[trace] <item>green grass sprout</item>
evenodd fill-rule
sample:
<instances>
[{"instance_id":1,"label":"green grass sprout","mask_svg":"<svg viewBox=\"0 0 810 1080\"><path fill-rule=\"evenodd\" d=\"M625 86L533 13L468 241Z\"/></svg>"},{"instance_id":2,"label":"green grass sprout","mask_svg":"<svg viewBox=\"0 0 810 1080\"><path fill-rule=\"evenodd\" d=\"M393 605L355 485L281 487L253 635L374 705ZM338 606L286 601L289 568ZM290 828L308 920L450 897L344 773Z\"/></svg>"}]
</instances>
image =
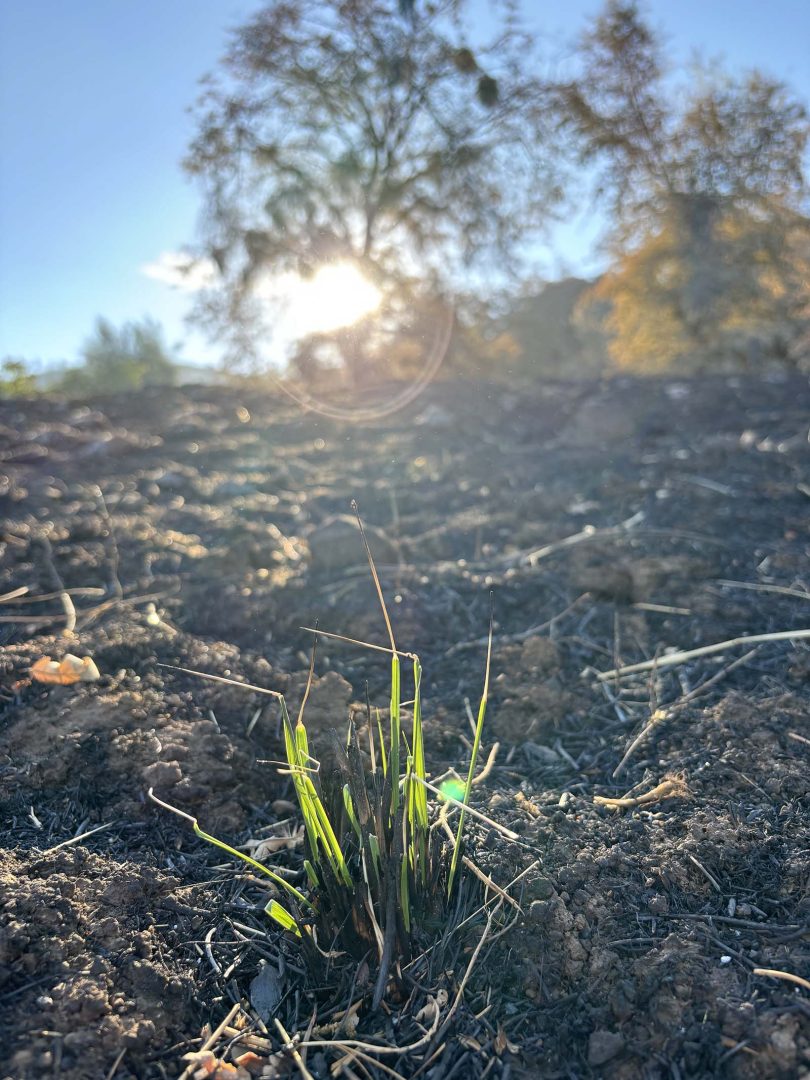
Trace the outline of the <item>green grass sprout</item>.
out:
<instances>
[{"instance_id":1,"label":"green grass sprout","mask_svg":"<svg viewBox=\"0 0 810 1080\"><path fill-rule=\"evenodd\" d=\"M488 699L493 633L493 616L491 607L490 616L484 684L480 701L472 751L465 789L459 819L447 888L449 895L452 891L461 852L462 836L466 813L467 805L469 801L480 746Z\"/></svg>"},{"instance_id":2,"label":"green grass sprout","mask_svg":"<svg viewBox=\"0 0 810 1080\"><path fill-rule=\"evenodd\" d=\"M271 899L265 908L265 913L284 928L300 938L301 932L293 916L280 904L275 899Z\"/></svg>"},{"instance_id":3,"label":"green grass sprout","mask_svg":"<svg viewBox=\"0 0 810 1080\"><path fill-rule=\"evenodd\" d=\"M492 617L491 613L484 684L466 783L447 779L439 789L431 785L428 772L422 693L423 671L417 655L398 650L375 563L357 508L353 505L390 645L383 646L309 627L314 636L307 681L294 724L282 693L261 690L279 699L285 761L273 763L292 785L303 821L306 852L302 861L300 890L272 869L200 829L196 819L149 792L150 800L191 823L196 835L245 863L271 880L290 899L287 906L272 898L264 910L275 924L301 941L301 954L312 971L321 976L333 956L377 957L372 1007L379 1007L391 979L401 980L399 958L410 959L431 948L441 930L488 879L479 871L470 874L459 905L454 902L470 860L461 856L467 811L489 826L505 830L468 806L481 743L488 698L492 647ZM390 654L390 686L388 718L366 698L366 729L359 729L352 713L344 736L339 716L328 747L312 750L306 724L306 711L314 678L317 640L320 636ZM456 834L435 827L428 792L460 809ZM402 660L411 661L413 697L403 696ZM239 681L188 671L216 681L244 687Z\"/></svg>"},{"instance_id":4,"label":"green grass sprout","mask_svg":"<svg viewBox=\"0 0 810 1080\"><path fill-rule=\"evenodd\" d=\"M299 891L282 877L258 861L204 831L199 827L197 819L156 796L151 787L147 793L149 798L158 805L191 823L193 830L198 837L223 850L235 858L240 859L271 879L274 883L284 889L303 906L314 910L312 903Z\"/></svg>"},{"instance_id":5,"label":"green grass sprout","mask_svg":"<svg viewBox=\"0 0 810 1080\"><path fill-rule=\"evenodd\" d=\"M388 765L383 734L381 714L378 707L376 710L376 719L379 736L381 761L384 779L387 775L388 771Z\"/></svg>"}]
</instances>

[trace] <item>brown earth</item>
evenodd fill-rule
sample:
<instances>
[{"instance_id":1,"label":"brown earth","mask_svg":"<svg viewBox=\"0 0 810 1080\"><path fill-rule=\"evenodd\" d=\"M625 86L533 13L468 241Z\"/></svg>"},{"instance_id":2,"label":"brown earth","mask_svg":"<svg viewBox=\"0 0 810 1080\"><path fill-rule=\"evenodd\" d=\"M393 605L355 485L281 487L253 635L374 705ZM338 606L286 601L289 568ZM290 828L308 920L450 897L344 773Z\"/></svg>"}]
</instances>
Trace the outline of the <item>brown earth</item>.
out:
<instances>
[{"instance_id":1,"label":"brown earth","mask_svg":"<svg viewBox=\"0 0 810 1080\"><path fill-rule=\"evenodd\" d=\"M596 680L598 671L740 637L810 627L810 391L806 379L775 377L554 383L517 391L489 384L437 384L405 411L372 424L337 423L264 392L191 388L142 392L84 407L45 401L0 403L0 828L0 1077L151 1080L180 1075L184 1053L198 1049L270 960L288 1030L303 1033L323 992L309 987L263 917L266 887L228 864L144 798L149 786L233 843L278 838L273 862L300 874L299 836L288 785L268 763L283 754L275 699L195 678L162 665L201 670L286 693L296 708L305 684L312 626L380 643L386 635L349 511L352 497L360 503L402 646L418 651L424 664L429 768L467 767L470 735L463 700L480 694L491 591L495 610L492 701L485 739L501 748L474 802L521 837L511 843L481 827L470 844L479 866L513 892L521 907L507 933L491 935L480 953L451 1032L427 1065L418 1052L380 1059L401 1076L674 1078L726 1076L741 1080L810 1076L810 992L786 980L753 973L763 967L810 978L810 639L745 644L620 679ZM314 744L365 695L384 702L386 667L376 654L324 640L308 718ZM68 652L94 657L101 681L62 689L31 682L31 663ZM414 988L408 1019L360 1014L357 1037L403 1044L419 1039L418 1016L430 988ZM452 997L482 930L480 923L444 955L437 979ZM296 1075L272 1025L259 1075ZM619 810L594 802L594 796L644 795L669 778L671 797ZM319 1050L306 1060L314 1077L326 1076L341 1054ZM77 631L65 638L61 587L73 592ZM245 1045L251 1040L230 1027L216 1047ZM342 1075L391 1075L357 1060ZM623 764L626 749L653 717L656 723Z\"/></svg>"}]
</instances>

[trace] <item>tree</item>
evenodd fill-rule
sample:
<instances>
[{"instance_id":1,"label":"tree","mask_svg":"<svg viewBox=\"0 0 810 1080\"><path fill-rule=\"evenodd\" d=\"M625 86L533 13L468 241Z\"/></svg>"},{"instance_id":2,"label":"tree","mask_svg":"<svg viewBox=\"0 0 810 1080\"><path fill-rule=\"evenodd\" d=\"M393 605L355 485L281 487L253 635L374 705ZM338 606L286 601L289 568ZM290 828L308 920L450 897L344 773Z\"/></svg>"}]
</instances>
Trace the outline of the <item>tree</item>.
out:
<instances>
[{"instance_id":1,"label":"tree","mask_svg":"<svg viewBox=\"0 0 810 1080\"><path fill-rule=\"evenodd\" d=\"M106 319L98 318L94 332L82 348L83 365L66 372L61 387L64 392L80 394L112 393L141 388L146 385L172 385L176 375L175 362L165 342L161 326L150 318L139 322L128 322L117 328Z\"/></svg>"},{"instance_id":2,"label":"tree","mask_svg":"<svg viewBox=\"0 0 810 1080\"><path fill-rule=\"evenodd\" d=\"M611 352L621 365L663 367L674 361L697 366L733 359L744 365L767 357L797 363L808 329L807 275L810 237L804 157L810 131L806 112L784 85L756 72L734 79L722 74L699 73L685 89L675 89L663 62L660 42L640 17L637 5L613 0L582 40L580 76L558 88L563 124L575 135L582 160L597 167L597 191L609 200L616 223L608 242L615 264L597 287L596 297L611 304L607 325L613 336Z\"/></svg>"},{"instance_id":3,"label":"tree","mask_svg":"<svg viewBox=\"0 0 810 1080\"><path fill-rule=\"evenodd\" d=\"M441 0L425 5L378 0L272 0L235 32L221 72L198 104L196 135L185 165L203 184L205 251L219 269L220 283L203 298L198 314L211 333L229 342L232 357L256 356L267 305L261 294L269 279L287 273L308 277L325 263L353 264L384 292L380 315L336 343L345 361L362 354L382 326L398 327L421 296L451 291L479 265L492 274L516 264L522 246L542 225L560 196L552 157L542 151L549 135L545 87L526 68L532 40L506 17L494 42L471 49L461 22L467 0ZM319 341L304 349L303 363L310 364Z\"/></svg>"},{"instance_id":4,"label":"tree","mask_svg":"<svg viewBox=\"0 0 810 1080\"><path fill-rule=\"evenodd\" d=\"M791 367L800 366L810 355L808 332L810 328L810 234L806 217L795 221L777 204L774 212L757 214L727 212L713 224L709 235L695 239L677 220L665 221L636 247L624 253L593 289L588 300L607 304L606 328L611 334L610 353L619 366L663 371L674 364L695 370L730 366L753 369L770 360Z\"/></svg>"},{"instance_id":5,"label":"tree","mask_svg":"<svg viewBox=\"0 0 810 1080\"><path fill-rule=\"evenodd\" d=\"M31 373L25 360L8 356L0 362L0 399L19 397L30 397L35 395L38 390L36 377Z\"/></svg>"}]
</instances>

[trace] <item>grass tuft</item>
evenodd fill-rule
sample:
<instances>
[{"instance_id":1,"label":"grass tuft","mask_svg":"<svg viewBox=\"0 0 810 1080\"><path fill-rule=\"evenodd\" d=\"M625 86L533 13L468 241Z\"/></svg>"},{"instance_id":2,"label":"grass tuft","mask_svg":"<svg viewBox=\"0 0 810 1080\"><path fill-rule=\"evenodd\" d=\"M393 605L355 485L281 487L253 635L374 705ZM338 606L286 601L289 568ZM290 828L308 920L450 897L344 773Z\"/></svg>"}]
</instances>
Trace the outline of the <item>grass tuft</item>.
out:
<instances>
[{"instance_id":1,"label":"grass tuft","mask_svg":"<svg viewBox=\"0 0 810 1080\"><path fill-rule=\"evenodd\" d=\"M297 719L293 725L284 696L273 692L279 699L286 757L285 773L290 776L303 819L307 850L303 865L303 892L269 868L200 829L196 819L149 792L152 801L192 823L195 834L268 877L283 895L284 904L273 898L265 909L268 916L299 943L305 962L320 975L327 959L339 951L358 961L366 958L377 970L373 1006L378 1007L388 988L395 959L408 961L433 944L461 909L454 901L469 861L463 858L465 819L480 749L487 704L492 644L491 615L484 683L464 793L444 801L445 809L460 808L456 834L432 827L432 809L428 802L429 781L422 710L422 669L417 655L398 651L375 564L358 514L358 523L390 643L390 691L387 739L381 711L376 710L376 725L367 699L367 748L361 748L360 733L352 717L343 740L333 731L327 754L319 759L312 754L305 722L306 706L314 677L316 649L313 645L308 679ZM414 692L409 702L402 694L402 659L410 661ZM410 708L410 741L404 729L409 714L402 701ZM481 889L477 877L470 876L476 890Z\"/></svg>"}]
</instances>

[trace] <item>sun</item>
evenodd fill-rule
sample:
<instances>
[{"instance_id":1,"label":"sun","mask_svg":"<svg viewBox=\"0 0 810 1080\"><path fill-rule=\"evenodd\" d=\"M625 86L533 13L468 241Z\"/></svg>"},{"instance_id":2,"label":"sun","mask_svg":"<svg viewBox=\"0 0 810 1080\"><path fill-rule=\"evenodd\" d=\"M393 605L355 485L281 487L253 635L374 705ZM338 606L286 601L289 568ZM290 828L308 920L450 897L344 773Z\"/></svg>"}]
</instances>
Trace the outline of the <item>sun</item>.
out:
<instances>
[{"instance_id":1,"label":"sun","mask_svg":"<svg viewBox=\"0 0 810 1080\"><path fill-rule=\"evenodd\" d=\"M298 338L317 333L326 333L351 325L375 310L381 302L382 292L362 274L358 268L350 263L341 262L323 266L309 279L295 278L286 286L284 324L290 337Z\"/></svg>"}]
</instances>

